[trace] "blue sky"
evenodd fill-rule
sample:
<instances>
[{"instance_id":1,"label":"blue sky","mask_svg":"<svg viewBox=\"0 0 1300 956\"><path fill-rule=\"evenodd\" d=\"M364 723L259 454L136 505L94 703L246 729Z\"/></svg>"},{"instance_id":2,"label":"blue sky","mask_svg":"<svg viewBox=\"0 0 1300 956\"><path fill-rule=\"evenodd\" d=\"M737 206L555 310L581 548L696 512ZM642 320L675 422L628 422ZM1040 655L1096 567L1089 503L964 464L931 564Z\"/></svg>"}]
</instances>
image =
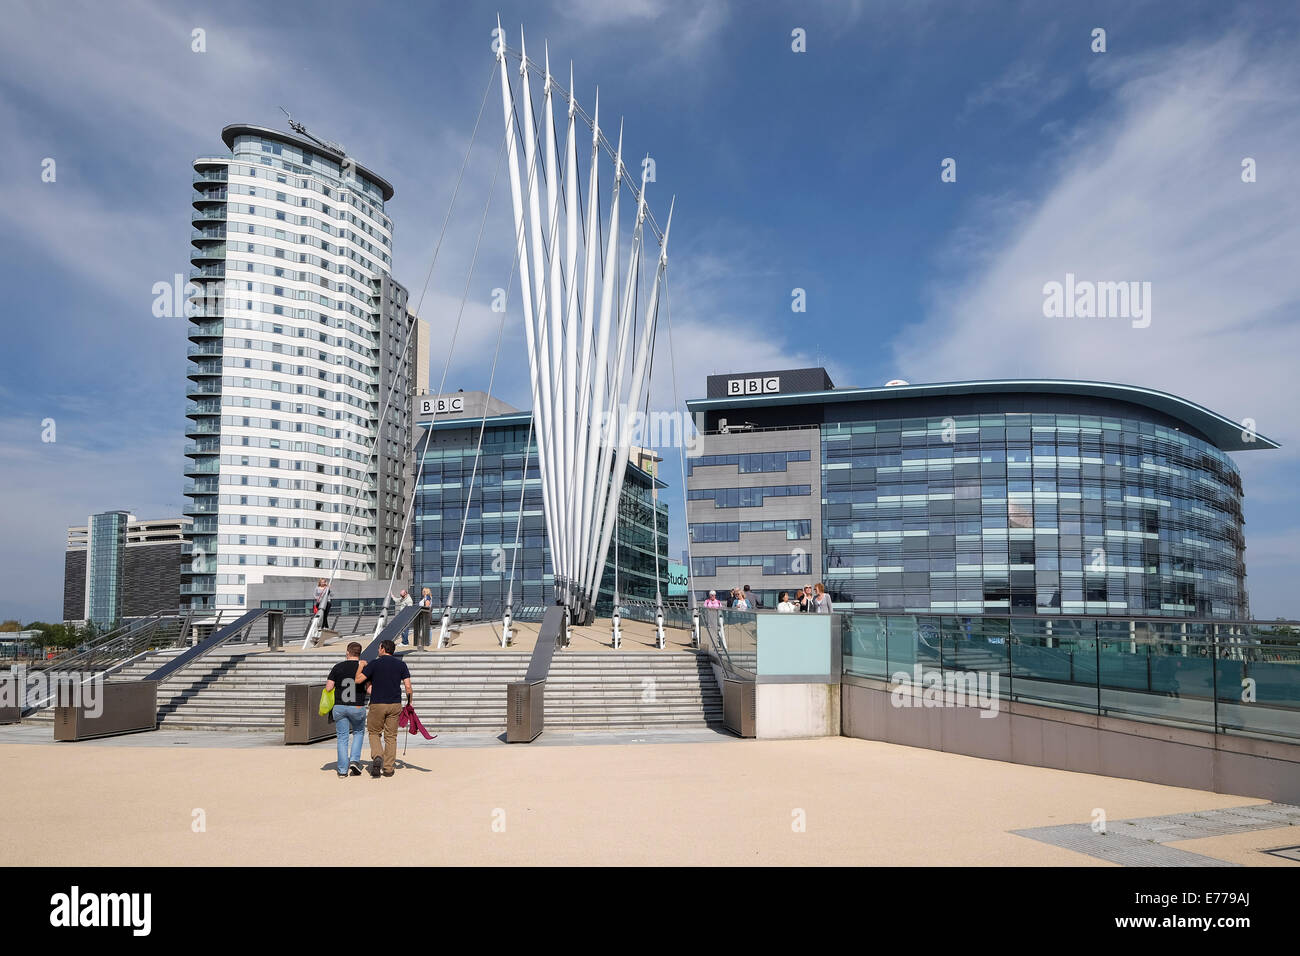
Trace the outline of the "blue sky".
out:
<instances>
[{"instance_id":1,"label":"blue sky","mask_svg":"<svg viewBox=\"0 0 1300 956\"><path fill-rule=\"evenodd\" d=\"M625 119L627 154L656 159L655 210L677 196L669 265L676 356L661 333L652 402L670 408L674 358L680 398L702 394L707 373L826 364L838 386L1016 376L1090 378L1167 389L1239 420L1248 417L1284 448L1236 455L1245 479L1249 584L1256 617L1300 616L1293 594L1300 523L1295 489L1300 220L1300 13L1292 4L921 2L696 3L673 0L578 0L566 3L8 3L0 47L0 306L6 339L0 358L0 619L60 616L65 527L96 511L128 506L143 518L176 514L182 505L185 320L153 316L153 285L188 269L192 159L223 152L219 129L236 121L284 128L280 106L394 183L394 275L418 296L493 63L490 41L498 10L513 43L522 22L536 56L545 38L559 73L573 60L579 98L588 109L598 82L604 127ZM501 137L499 91L495 88L421 313L433 325L435 386ZM485 388L496 327L486 303L510 273L512 227L503 193L495 199L448 387ZM1066 276L1153 282L1152 325L1044 318L1041 286ZM497 392L519 406L528 404L522 329L508 329ZM675 555L683 545L677 455L667 452ZM940 182L943 158L957 159L957 182ZM807 312L791 313L791 289L806 289ZM1257 182L1241 182L1242 158L1256 160ZM806 30L807 53L791 51L792 29ZM40 441L44 418L56 419L57 441ZM1106 53L1090 50L1095 27L1106 29ZM56 160L56 182L41 182L43 159ZM206 52L191 51L193 29L205 30Z\"/></svg>"}]
</instances>

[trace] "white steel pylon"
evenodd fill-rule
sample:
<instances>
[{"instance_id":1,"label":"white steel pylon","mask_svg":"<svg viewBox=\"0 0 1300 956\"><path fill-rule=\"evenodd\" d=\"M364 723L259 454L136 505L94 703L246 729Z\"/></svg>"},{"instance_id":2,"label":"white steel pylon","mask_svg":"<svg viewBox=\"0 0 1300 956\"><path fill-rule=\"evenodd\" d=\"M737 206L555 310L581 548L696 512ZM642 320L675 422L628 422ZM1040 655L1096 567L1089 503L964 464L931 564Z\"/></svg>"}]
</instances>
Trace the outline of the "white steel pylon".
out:
<instances>
[{"instance_id":1,"label":"white steel pylon","mask_svg":"<svg viewBox=\"0 0 1300 956\"><path fill-rule=\"evenodd\" d=\"M579 621L589 621L613 534L640 401L646 389L672 212L660 232L647 205L645 172L638 187L622 163L622 128L616 150L601 135L598 97L592 118L577 105L571 66L568 92L561 88L550 71L548 50L541 66L528 59L522 33L519 53L507 49L498 19L497 44L519 276L545 522L551 549L555 597L571 609ZM637 203L621 296L619 291L621 195L625 182ZM592 128L586 212L583 216L576 120L581 119ZM659 246L651 293L643 305L637 293L642 278L643 244L648 231ZM614 161L607 220L602 218L599 167L605 155ZM559 152L553 102L557 96L568 101L563 149ZM518 118L507 56L519 59L520 94ZM534 120L532 76L542 79L541 122Z\"/></svg>"}]
</instances>

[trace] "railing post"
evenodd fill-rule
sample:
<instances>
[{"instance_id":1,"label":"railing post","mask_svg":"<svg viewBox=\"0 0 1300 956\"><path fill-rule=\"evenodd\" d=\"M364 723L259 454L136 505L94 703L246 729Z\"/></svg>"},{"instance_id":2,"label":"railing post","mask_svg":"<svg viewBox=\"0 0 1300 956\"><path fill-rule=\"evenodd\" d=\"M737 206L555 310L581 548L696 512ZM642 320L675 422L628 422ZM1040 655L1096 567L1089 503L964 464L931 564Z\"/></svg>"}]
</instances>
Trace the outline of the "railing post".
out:
<instances>
[{"instance_id":1,"label":"railing post","mask_svg":"<svg viewBox=\"0 0 1300 956\"><path fill-rule=\"evenodd\" d=\"M1093 621L1094 631L1095 671L1097 711L1098 715L1102 715L1101 695L1100 697L1101 685L1100 650L1100 630L1098 621Z\"/></svg>"},{"instance_id":2,"label":"railing post","mask_svg":"<svg viewBox=\"0 0 1300 956\"><path fill-rule=\"evenodd\" d=\"M1212 689L1213 707L1213 719L1214 733L1220 733L1219 716L1219 704L1217 686L1218 656L1218 634L1217 625L1210 623L1211 644Z\"/></svg>"},{"instance_id":3,"label":"railing post","mask_svg":"<svg viewBox=\"0 0 1300 956\"><path fill-rule=\"evenodd\" d=\"M437 645L438 649L444 648L449 634L450 622L451 608L448 604L444 609L441 620L440 632Z\"/></svg>"}]
</instances>

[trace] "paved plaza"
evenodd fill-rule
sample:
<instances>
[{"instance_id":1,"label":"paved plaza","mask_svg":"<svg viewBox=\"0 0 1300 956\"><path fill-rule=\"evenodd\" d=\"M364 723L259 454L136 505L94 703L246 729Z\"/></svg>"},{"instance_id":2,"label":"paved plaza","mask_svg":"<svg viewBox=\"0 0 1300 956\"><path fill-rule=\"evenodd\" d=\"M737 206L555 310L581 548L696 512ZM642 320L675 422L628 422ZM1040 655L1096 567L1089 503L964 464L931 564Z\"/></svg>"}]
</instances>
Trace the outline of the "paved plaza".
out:
<instances>
[{"instance_id":1,"label":"paved plaza","mask_svg":"<svg viewBox=\"0 0 1300 956\"><path fill-rule=\"evenodd\" d=\"M506 745L487 735L443 735L433 742L411 741L394 779L336 778L333 741L285 748L277 735L163 731L95 742L53 745L48 726L0 727L0 799L16 810L0 850L2 865L330 865L341 828L380 837L379 859L388 864L739 864L1109 866L1131 861L1096 856L1086 835L1098 809L1130 848L1137 839L1169 865L1188 858L1231 864L1300 866L1265 850L1300 844L1295 808L1277 808L1266 801L986 760L849 738L745 742L714 731L545 735L532 745ZM58 794L57 810L42 811L40 794Z\"/></svg>"}]
</instances>

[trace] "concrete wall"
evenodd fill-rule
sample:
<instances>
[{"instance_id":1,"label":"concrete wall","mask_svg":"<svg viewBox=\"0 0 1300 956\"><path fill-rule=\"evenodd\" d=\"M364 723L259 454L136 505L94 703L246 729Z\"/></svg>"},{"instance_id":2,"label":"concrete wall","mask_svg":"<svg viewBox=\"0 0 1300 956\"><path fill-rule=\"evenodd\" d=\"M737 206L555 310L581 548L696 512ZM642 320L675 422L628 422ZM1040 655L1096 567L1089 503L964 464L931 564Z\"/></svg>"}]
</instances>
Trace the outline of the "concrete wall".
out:
<instances>
[{"instance_id":1,"label":"concrete wall","mask_svg":"<svg viewBox=\"0 0 1300 956\"><path fill-rule=\"evenodd\" d=\"M994 718L981 717L979 707L894 706L887 682L845 675L841 685L842 735L1023 764L1090 773L1300 804L1300 746L1172 727L1002 700Z\"/></svg>"},{"instance_id":2,"label":"concrete wall","mask_svg":"<svg viewBox=\"0 0 1300 956\"><path fill-rule=\"evenodd\" d=\"M839 736L841 731L841 694L839 685L820 683L759 683L756 688L756 737L760 739L798 738L832 736Z\"/></svg>"},{"instance_id":3,"label":"concrete wall","mask_svg":"<svg viewBox=\"0 0 1300 956\"><path fill-rule=\"evenodd\" d=\"M260 583L248 586L247 609L262 607L265 601L311 601L320 575L300 577L282 576L269 577ZM331 586L331 600L336 602L343 599L360 598L382 600L387 592L387 580L366 580L360 581L336 579ZM393 584L393 594L397 594L404 585L400 580ZM413 601L418 601L420 595L412 594Z\"/></svg>"}]
</instances>

